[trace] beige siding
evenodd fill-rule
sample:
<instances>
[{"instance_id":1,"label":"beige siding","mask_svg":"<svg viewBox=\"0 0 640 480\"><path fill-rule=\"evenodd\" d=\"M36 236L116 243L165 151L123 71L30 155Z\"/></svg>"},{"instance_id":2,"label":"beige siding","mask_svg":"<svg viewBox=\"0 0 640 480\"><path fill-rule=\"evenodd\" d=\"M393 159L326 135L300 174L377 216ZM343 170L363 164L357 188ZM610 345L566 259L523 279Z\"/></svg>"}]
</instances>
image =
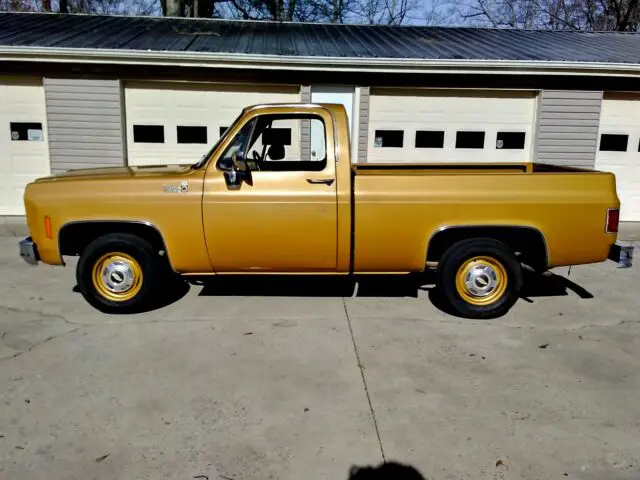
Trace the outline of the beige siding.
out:
<instances>
[{"instance_id":1,"label":"beige siding","mask_svg":"<svg viewBox=\"0 0 640 480\"><path fill-rule=\"evenodd\" d=\"M367 161L368 150L369 126L370 98L370 87L360 87L360 96L358 122L358 145L357 149L358 153L358 163L366 163Z\"/></svg>"},{"instance_id":2,"label":"beige siding","mask_svg":"<svg viewBox=\"0 0 640 480\"><path fill-rule=\"evenodd\" d=\"M123 122L120 81L116 80L103 80L47 78L44 81L47 111L48 133L52 173L60 172L71 169L104 166L120 165L124 164L123 147Z\"/></svg>"},{"instance_id":3,"label":"beige siding","mask_svg":"<svg viewBox=\"0 0 640 480\"><path fill-rule=\"evenodd\" d=\"M301 126L301 137L300 141L301 149L301 156L303 160L308 161L311 159L311 124L309 120L303 120ZM300 87L300 101L303 103L311 103L311 88L308 84Z\"/></svg>"},{"instance_id":4,"label":"beige siding","mask_svg":"<svg viewBox=\"0 0 640 480\"><path fill-rule=\"evenodd\" d=\"M602 102L602 91L579 91L545 90L541 92L538 110L537 136L535 148L535 162L559 165L593 168L595 163L596 147L599 121Z\"/></svg>"}]
</instances>

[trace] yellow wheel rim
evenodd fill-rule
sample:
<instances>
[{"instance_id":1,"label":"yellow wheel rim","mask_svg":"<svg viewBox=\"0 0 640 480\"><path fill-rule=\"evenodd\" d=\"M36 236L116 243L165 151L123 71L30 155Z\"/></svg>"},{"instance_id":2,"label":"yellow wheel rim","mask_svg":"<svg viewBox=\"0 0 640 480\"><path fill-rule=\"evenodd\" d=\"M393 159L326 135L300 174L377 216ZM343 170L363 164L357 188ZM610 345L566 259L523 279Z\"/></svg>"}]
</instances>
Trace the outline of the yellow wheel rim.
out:
<instances>
[{"instance_id":1,"label":"yellow wheel rim","mask_svg":"<svg viewBox=\"0 0 640 480\"><path fill-rule=\"evenodd\" d=\"M92 282L94 287L99 294L110 301L123 302L134 298L140 291L142 287L143 277L142 269L137 261L131 256L127 254L119 252L110 252L100 257L95 263L92 270Z\"/></svg>"},{"instance_id":2,"label":"yellow wheel rim","mask_svg":"<svg viewBox=\"0 0 640 480\"><path fill-rule=\"evenodd\" d=\"M456 276L456 288L458 293L463 300L470 304L480 306L492 304L502 297L507 288L508 278L506 270L500 262L494 258L482 256L476 256L463 263L458 270Z\"/></svg>"}]
</instances>

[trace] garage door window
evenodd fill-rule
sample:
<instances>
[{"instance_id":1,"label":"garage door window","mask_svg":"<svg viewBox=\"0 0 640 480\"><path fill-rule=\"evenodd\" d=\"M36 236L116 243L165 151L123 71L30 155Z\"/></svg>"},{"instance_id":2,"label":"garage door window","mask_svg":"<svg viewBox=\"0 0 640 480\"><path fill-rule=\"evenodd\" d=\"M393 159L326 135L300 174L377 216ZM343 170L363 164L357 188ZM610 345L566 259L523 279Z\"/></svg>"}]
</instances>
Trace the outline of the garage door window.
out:
<instances>
[{"instance_id":1,"label":"garage door window","mask_svg":"<svg viewBox=\"0 0 640 480\"><path fill-rule=\"evenodd\" d=\"M135 143L164 143L164 126L160 125L133 125L133 139Z\"/></svg>"},{"instance_id":2,"label":"garage door window","mask_svg":"<svg viewBox=\"0 0 640 480\"><path fill-rule=\"evenodd\" d=\"M207 144L207 126L177 126L177 143L182 144Z\"/></svg>"},{"instance_id":3,"label":"garage door window","mask_svg":"<svg viewBox=\"0 0 640 480\"><path fill-rule=\"evenodd\" d=\"M444 142L444 131L416 131L415 148L443 148Z\"/></svg>"},{"instance_id":4,"label":"garage door window","mask_svg":"<svg viewBox=\"0 0 640 480\"><path fill-rule=\"evenodd\" d=\"M43 139L42 123L30 122L10 122L10 132L12 141L42 141Z\"/></svg>"},{"instance_id":5,"label":"garage door window","mask_svg":"<svg viewBox=\"0 0 640 480\"><path fill-rule=\"evenodd\" d=\"M400 130L376 130L375 135L374 146L377 148L381 148L392 147L399 148L403 147L404 131Z\"/></svg>"},{"instance_id":6,"label":"garage door window","mask_svg":"<svg viewBox=\"0 0 640 480\"><path fill-rule=\"evenodd\" d=\"M484 149L485 132L479 131L458 131L456 134L456 142L455 147L461 149Z\"/></svg>"},{"instance_id":7,"label":"garage door window","mask_svg":"<svg viewBox=\"0 0 640 480\"><path fill-rule=\"evenodd\" d=\"M599 151L609 151L626 152L628 145L628 135L618 134L602 134L600 138L600 144Z\"/></svg>"},{"instance_id":8,"label":"garage door window","mask_svg":"<svg viewBox=\"0 0 640 480\"><path fill-rule=\"evenodd\" d=\"M496 148L505 150L512 149L517 150L524 149L525 143L525 132L498 132L496 142Z\"/></svg>"}]
</instances>

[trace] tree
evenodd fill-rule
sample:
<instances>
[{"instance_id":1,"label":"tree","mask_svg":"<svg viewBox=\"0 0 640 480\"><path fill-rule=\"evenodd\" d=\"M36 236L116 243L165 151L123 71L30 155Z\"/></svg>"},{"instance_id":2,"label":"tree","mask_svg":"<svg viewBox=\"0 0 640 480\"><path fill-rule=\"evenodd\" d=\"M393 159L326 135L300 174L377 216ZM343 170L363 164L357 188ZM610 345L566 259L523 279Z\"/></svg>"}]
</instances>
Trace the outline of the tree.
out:
<instances>
[{"instance_id":1,"label":"tree","mask_svg":"<svg viewBox=\"0 0 640 480\"><path fill-rule=\"evenodd\" d=\"M3 2L0 0L0 10L31 12L48 12L71 13L102 14L139 15L150 15L158 12L157 4L157 0L6 0Z\"/></svg>"},{"instance_id":2,"label":"tree","mask_svg":"<svg viewBox=\"0 0 640 480\"><path fill-rule=\"evenodd\" d=\"M423 21L427 18L409 17L409 13L419 11L419 0L212 0L161 0L163 14L170 16L189 16L235 18L249 20L265 20L295 22L361 23L378 24L403 24L409 19Z\"/></svg>"},{"instance_id":3,"label":"tree","mask_svg":"<svg viewBox=\"0 0 640 480\"><path fill-rule=\"evenodd\" d=\"M473 3L465 5L460 11L462 18L473 23L498 27L545 29L602 30L637 31L640 24L640 0L473 0Z\"/></svg>"},{"instance_id":4,"label":"tree","mask_svg":"<svg viewBox=\"0 0 640 480\"><path fill-rule=\"evenodd\" d=\"M358 23L398 25L409 22L416 24L434 24L443 18L440 11L440 2L450 0L432 0L427 7L421 5L422 0L0 0L0 9L16 11L54 11L65 13L144 15L159 14L172 17L233 18L252 20L264 20L298 22Z\"/></svg>"}]
</instances>

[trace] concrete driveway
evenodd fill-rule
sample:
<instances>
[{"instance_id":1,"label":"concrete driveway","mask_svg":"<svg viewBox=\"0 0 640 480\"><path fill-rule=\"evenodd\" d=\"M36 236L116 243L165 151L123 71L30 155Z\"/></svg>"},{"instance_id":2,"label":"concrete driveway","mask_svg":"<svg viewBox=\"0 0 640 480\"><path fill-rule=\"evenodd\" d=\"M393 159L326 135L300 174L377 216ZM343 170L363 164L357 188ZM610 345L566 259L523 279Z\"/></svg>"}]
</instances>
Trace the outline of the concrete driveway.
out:
<instances>
[{"instance_id":1,"label":"concrete driveway","mask_svg":"<svg viewBox=\"0 0 640 480\"><path fill-rule=\"evenodd\" d=\"M618 269L611 263L556 271L560 276L530 283L526 296L506 317L484 322L454 319L433 306L426 291L417 291L399 277L360 285L357 298L326 280L235 278L189 289L182 299L159 310L133 316L107 316L93 311L74 290L74 268L29 267L17 257L16 239L0 239L0 479L210 479L348 479L351 466L379 465L383 458L413 466L427 479L555 479L616 480L640 478L640 268Z\"/></svg>"}]
</instances>

